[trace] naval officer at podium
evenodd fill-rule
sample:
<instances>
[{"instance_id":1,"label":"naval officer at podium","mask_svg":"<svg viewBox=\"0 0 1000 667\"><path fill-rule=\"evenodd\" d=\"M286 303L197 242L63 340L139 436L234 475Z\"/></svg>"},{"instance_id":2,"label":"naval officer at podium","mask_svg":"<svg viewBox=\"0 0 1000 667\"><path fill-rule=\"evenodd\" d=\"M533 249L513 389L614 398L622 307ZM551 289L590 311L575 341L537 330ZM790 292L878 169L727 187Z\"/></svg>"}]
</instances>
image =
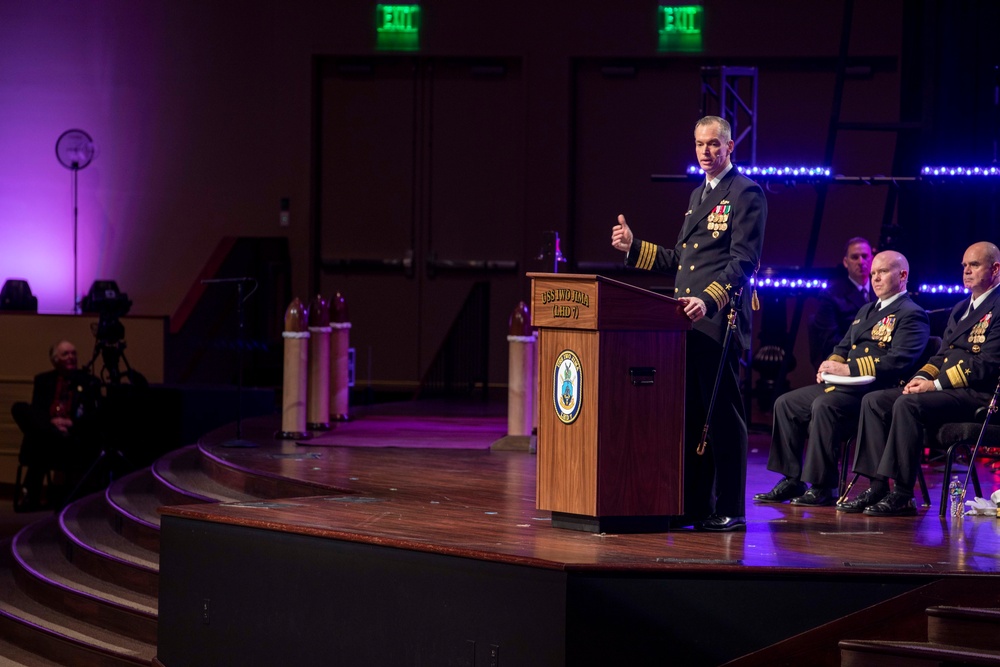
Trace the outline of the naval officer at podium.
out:
<instances>
[{"instance_id":1,"label":"naval officer at podium","mask_svg":"<svg viewBox=\"0 0 1000 667\"><path fill-rule=\"evenodd\" d=\"M635 237L622 214L612 232L612 247L626 253L626 264L635 268L661 272L676 272L675 293L693 324L686 341L686 415L684 493L685 514L677 523L703 531L745 530L745 490L748 440L747 423L739 382L739 358L750 342L751 298L735 298L759 268L768 205L761 187L738 171L731 160L734 145L730 123L718 116L707 116L696 123L694 134L696 155L706 180L693 192L674 247L661 246ZM697 453L720 362L724 365L703 455ZM730 302L738 303L737 328L731 337L726 358L722 359Z\"/></svg>"}]
</instances>

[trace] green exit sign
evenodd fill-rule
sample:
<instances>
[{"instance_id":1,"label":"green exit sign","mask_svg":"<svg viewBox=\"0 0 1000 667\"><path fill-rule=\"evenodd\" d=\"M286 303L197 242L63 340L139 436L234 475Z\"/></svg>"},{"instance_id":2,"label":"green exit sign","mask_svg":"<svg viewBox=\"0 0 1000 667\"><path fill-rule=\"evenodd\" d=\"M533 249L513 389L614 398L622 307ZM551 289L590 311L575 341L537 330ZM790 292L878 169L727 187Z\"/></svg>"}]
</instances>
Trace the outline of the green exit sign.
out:
<instances>
[{"instance_id":1,"label":"green exit sign","mask_svg":"<svg viewBox=\"0 0 1000 667\"><path fill-rule=\"evenodd\" d=\"M419 33L421 13L420 5L386 5L378 4L376 8L376 22L377 48L383 50L415 50L419 48Z\"/></svg>"},{"instance_id":2,"label":"green exit sign","mask_svg":"<svg viewBox=\"0 0 1000 667\"><path fill-rule=\"evenodd\" d=\"M658 44L658 51L684 51L689 52L702 50L702 27L703 9L700 5L666 6L660 5L658 9L658 14L657 18L659 39Z\"/></svg>"}]
</instances>

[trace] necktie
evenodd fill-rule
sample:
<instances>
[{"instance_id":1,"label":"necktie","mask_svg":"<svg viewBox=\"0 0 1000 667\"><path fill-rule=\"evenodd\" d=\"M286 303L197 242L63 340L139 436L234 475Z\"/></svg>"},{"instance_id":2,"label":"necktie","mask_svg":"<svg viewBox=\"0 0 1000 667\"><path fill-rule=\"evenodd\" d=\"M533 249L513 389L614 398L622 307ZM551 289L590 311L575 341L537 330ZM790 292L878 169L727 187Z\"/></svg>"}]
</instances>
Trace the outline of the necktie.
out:
<instances>
[{"instance_id":1,"label":"necktie","mask_svg":"<svg viewBox=\"0 0 1000 667\"><path fill-rule=\"evenodd\" d=\"M712 185L707 181L702 192L700 201L703 203L712 189Z\"/></svg>"}]
</instances>

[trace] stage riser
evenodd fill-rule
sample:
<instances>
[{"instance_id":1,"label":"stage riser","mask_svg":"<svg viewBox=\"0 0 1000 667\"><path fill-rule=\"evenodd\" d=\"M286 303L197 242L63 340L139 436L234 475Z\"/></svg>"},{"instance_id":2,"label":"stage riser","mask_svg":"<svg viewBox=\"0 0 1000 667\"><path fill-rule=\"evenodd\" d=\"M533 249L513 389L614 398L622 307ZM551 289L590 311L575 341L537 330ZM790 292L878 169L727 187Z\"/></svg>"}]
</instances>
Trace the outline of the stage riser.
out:
<instances>
[{"instance_id":1,"label":"stage riser","mask_svg":"<svg viewBox=\"0 0 1000 667\"><path fill-rule=\"evenodd\" d=\"M158 659L167 667L195 667L228 664L361 665L373 664L487 665L491 645L499 645L500 665L661 664L716 665L919 587L927 578L839 577L812 572L767 576L747 571L731 575L716 568L705 572L587 573L527 567L167 516L163 516L160 576ZM203 621L204 601L209 600L209 620Z\"/></svg>"},{"instance_id":2,"label":"stage riser","mask_svg":"<svg viewBox=\"0 0 1000 667\"><path fill-rule=\"evenodd\" d=\"M319 666L344 665L487 665L491 643L500 647L501 665L565 665L565 610L566 574L557 570L544 570L176 518L165 516L162 521L160 618L157 657L166 667L216 667L222 664ZM204 600L209 599L209 623L203 621Z\"/></svg>"}]
</instances>

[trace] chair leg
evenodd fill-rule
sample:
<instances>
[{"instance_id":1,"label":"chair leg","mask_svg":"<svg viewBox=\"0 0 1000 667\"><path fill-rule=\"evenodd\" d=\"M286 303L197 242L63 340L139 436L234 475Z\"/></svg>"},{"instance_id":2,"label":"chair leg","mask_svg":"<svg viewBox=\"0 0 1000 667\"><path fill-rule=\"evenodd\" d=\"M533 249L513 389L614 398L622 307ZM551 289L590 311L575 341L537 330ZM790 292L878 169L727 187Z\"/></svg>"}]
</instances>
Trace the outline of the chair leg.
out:
<instances>
[{"instance_id":1,"label":"chair leg","mask_svg":"<svg viewBox=\"0 0 1000 667\"><path fill-rule=\"evenodd\" d=\"M971 477L973 482L974 489L977 497L984 497L981 489L977 471L975 467L974 463L969 463L972 467Z\"/></svg>"},{"instance_id":2,"label":"chair leg","mask_svg":"<svg viewBox=\"0 0 1000 667\"><path fill-rule=\"evenodd\" d=\"M945 461L942 479L941 497L939 511L939 516L944 518L950 506L949 487L955 452L960 443L955 443L948 448L945 455Z\"/></svg>"},{"instance_id":3,"label":"chair leg","mask_svg":"<svg viewBox=\"0 0 1000 667\"><path fill-rule=\"evenodd\" d=\"M969 452L969 461L970 475L973 485L975 493L975 497L983 497L981 488L975 463L972 457L972 453L973 445L967 445Z\"/></svg>"},{"instance_id":4,"label":"chair leg","mask_svg":"<svg viewBox=\"0 0 1000 667\"><path fill-rule=\"evenodd\" d=\"M917 478L918 484L921 490L923 502L923 507L930 507L930 498L925 479L923 474L922 467L918 465L917 472Z\"/></svg>"},{"instance_id":5,"label":"chair leg","mask_svg":"<svg viewBox=\"0 0 1000 667\"><path fill-rule=\"evenodd\" d=\"M30 489L27 485L29 474L32 468L23 464L19 464L16 471L13 505L14 513L32 512L51 508L51 500L53 492L53 473L51 469L46 469L41 480L38 480L38 489Z\"/></svg>"},{"instance_id":6,"label":"chair leg","mask_svg":"<svg viewBox=\"0 0 1000 667\"><path fill-rule=\"evenodd\" d=\"M950 480L951 479L954 459L959 449L963 446L969 453L970 459L969 463L970 469L969 475L972 481L975 497L982 497L982 492L975 464L971 457L973 444L960 442L954 444L948 448L945 457L945 464L942 481L940 516L944 517L948 508L950 507L950 499L948 496Z\"/></svg>"},{"instance_id":7,"label":"chair leg","mask_svg":"<svg viewBox=\"0 0 1000 667\"><path fill-rule=\"evenodd\" d=\"M26 491L22 485L23 471L24 466L20 464L18 466L17 465L13 497L13 509L15 513L23 512L25 508Z\"/></svg>"}]
</instances>

